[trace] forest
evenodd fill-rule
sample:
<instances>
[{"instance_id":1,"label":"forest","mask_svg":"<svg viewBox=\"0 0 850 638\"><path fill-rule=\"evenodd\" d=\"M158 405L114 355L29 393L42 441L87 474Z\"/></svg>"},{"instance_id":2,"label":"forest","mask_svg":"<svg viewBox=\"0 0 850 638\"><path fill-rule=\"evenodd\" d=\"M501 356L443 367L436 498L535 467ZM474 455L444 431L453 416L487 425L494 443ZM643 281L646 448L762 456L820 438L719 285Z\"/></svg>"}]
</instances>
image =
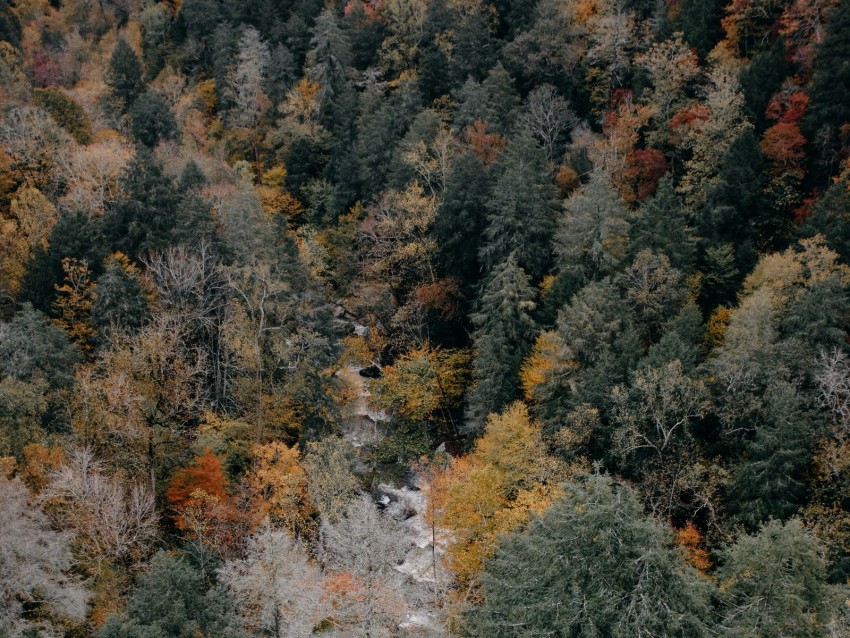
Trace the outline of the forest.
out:
<instances>
[{"instance_id":1,"label":"forest","mask_svg":"<svg viewBox=\"0 0 850 638\"><path fill-rule=\"evenodd\" d=\"M850 0L3 0L0 4L0 638L541 638L850 638Z\"/></svg>"}]
</instances>

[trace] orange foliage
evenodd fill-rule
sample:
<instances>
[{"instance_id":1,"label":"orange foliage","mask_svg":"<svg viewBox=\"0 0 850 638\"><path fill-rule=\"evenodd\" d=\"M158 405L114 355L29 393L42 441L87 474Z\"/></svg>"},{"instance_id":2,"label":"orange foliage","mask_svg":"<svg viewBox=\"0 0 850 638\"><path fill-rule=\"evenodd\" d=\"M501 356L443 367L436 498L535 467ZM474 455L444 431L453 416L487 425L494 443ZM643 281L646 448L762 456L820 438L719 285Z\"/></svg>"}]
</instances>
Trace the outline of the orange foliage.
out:
<instances>
[{"instance_id":1,"label":"orange foliage","mask_svg":"<svg viewBox=\"0 0 850 638\"><path fill-rule=\"evenodd\" d=\"M229 480L225 473L220 460L209 448L201 455L196 457L193 465L177 470L172 478L171 484L166 492L166 497L169 504L175 511L179 512L199 500L199 493L225 500L228 496Z\"/></svg>"},{"instance_id":2,"label":"orange foliage","mask_svg":"<svg viewBox=\"0 0 850 638\"><path fill-rule=\"evenodd\" d=\"M581 184L579 177L575 170L568 165L562 165L559 169L555 177L555 181L559 189L560 196L565 199L576 190Z\"/></svg>"},{"instance_id":3,"label":"orange foliage","mask_svg":"<svg viewBox=\"0 0 850 638\"><path fill-rule=\"evenodd\" d=\"M466 127L464 134L464 139L472 148L475 153L485 165L492 163L498 156L505 146L506 142L505 138L495 133L487 133L488 124L484 121L480 119L476 119L473 123Z\"/></svg>"},{"instance_id":4,"label":"orange foliage","mask_svg":"<svg viewBox=\"0 0 850 638\"><path fill-rule=\"evenodd\" d=\"M778 173L791 175L801 179L805 176L806 146L807 141L796 122L789 122L781 121L765 131L760 146L763 154L774 163L773 171Z\"/></svg>"},{"instance_id":5,"label":"orange foliage","mask_svg":"<svg viewBox=\"0 0 850 638\"><path fill-rule=\"evenodd\" d=\"M245 478L245 483L251 496L251 501L260 518L268 516L272 524L283 528L296 537L311 536L316 531L314 518L315 508L309 496L306 474L301 464L297 447L288 447L281 442L267 443L253 447L254 466Z\"/></svg>"},{"instance_id":6,"label":"orange foliage","mask_svg":"<svg viewBox=\"0 0 850 638\"><path fill-rule=\"evenodd\" d=\"M626 169L624 177L630 188L631 194L627 201L631 202L643 200L654 195L660 180L666 173L668 169L668 163L663 153L655 149L637 149L628 154L626 161Z\"/></svg>"},{"instance_id":7,"label":"orange foliage","mask_svg":"<svg viewBox=\"0 0 850 638\"><path fill-rule=\"evenodd\" d=\"M676 544L684 548L686 557L689 563L697 570L702 573L706 573L711 568L712 564L709 558L708 552L702 548L703 540L702 536L693 523L689 521L684 527L676 532L675 539Z\"/></svg>"},{"instance_id":8,"label":"orange foliage","mask_svg":"<svg viewBox=\"0 0 850 638\"><path fill-rule=\"evenodd\" d=\"M428 310L433 310L440 319L446 321L454 319L458 314L461 301L463 297L460 287L460 283L456 278L440 279L433 283L420 285L415 292L416 301L419 305Z\"/></svg>"},{"instance_id":9,"label":"orange foliage","mask_svg":"<svg viewBox=\"0 0 850 638\"><path fill-rule=\"evenodd\" d=\"M46 447L40 444L33 443L25 446L23 451L25 460L25 464L20 473L21 478L29 488L36 492L44 488L49 481L49 474L60 467L65 459L65 454L62 448L57 445Z\"/></svg>"}]
</instances>

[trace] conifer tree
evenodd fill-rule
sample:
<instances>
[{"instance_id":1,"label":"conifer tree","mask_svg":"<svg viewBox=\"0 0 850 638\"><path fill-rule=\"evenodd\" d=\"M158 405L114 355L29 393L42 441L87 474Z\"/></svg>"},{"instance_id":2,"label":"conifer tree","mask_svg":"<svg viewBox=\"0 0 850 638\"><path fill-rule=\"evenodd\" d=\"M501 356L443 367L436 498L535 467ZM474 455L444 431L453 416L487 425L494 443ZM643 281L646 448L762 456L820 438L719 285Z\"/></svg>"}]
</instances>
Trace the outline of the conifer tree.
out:
<instances>
[{"instance_id":1,"label":"conifer tree","mask_svg":"<svg viewBox=\"0 0 850 638\"><path fill-rule=\"evenodd\" d=\"M567 497L530 524L527 531L506 538L495 556L486 566L482 581L487 602L465 614L464 636L490 638L525 636L569 636L575 638L653 636L672 638L698 638L710 635L711 613L709 584L700 578L674 549L670 533L658 523L644 516L641 505L633 489L615 484L608 477L596 475L566 486Z\"/></svg>"},{"instance_id":2,"label":"conifer tree","mask_svg":"<svg viewBox=\"0 0 850 638\"><path fill-rule=\"evenodd\" d=\"M476 350L476 354L473 366L475 383L468 400L466 430L471 433L478 433L483 426L488 414L497 412L518 396L517 377L524 356L529 351L535 337L536 326L531 314L535 306L534 299L535 293L524 270L518 265L515 255L511 253L506 261L495 268L485 283L478 304L478 310L470 317L476 329L473 338Z\"/></svg>"},{"instance_id":3,"label":"conifer tree","mask_svg":"<svg viewBox=\"0 0 850 638\"><path fill-rule=\"evenodd\" d=\"M143 78L143 70L140 62L136 54L124 38L119 38L116 44L109 62L106 81L111 90L112 95L119 103L122 111L127 111L141 93L144 85Z\"/></svg>"},{"instance_id":4,"label":"conifer tree","mask_svg":"<svg viewBox=\"0 0 850 638\"><path fill-rule=\"evenodd\" d=\"M490 270L502 263L512 254L520 267L524 269L532 279L540 279L550 267L550 238L555 225L556 203L554 186L548 180L545 170L545 153L539 148L530 132L522 128L509 142L499 162L501 172L493 187L492 193L487 205L487 223L484 243L480 250L480 257L486 270Z\"/></svg>"}]
</instances>

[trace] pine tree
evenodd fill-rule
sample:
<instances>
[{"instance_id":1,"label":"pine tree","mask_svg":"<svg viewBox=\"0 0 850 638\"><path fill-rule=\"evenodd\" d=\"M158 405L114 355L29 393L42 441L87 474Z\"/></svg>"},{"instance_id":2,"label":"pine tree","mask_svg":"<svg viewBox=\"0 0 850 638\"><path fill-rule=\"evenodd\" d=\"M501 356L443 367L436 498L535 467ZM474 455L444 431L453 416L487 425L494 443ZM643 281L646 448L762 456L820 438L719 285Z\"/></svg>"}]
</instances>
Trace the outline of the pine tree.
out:
<instances>
[{"instance_id":1,"label":"pine tree","mask_svg":"<svg viewBox=\"0 0 850 638\"><path fill-rule=\"evenodd\" d=\"M485 231L485 240L480 250L480 257L486 270L490 270L502 263L512 254L522 268L535 280L540 279L550 267L550 238L555 226L557 203L554 186L549 182L545 169L545 154L538 146L530 132L522 128L509 142L499 162L501 173L494 185L491 196L487 204L487 225Z\"/></svg>"},{"instance_id":2,"label":"pine tree","mask_svg":"<svg viewBox=\"0 0 850 638\"><path fill-rule=\"evenodd\" d=\"M530 349L536 334L536 326L531 316L534 306L535 293L524 270L518 265L515 255L511 253L503 264L497 266L486 281L478 301L478 310L470 317L476 329L473 337L476 353L473 366L475 383L468 400L466 431L474 434L481 431L488 414L498 412L507 404L518 397L517 376L524 356Z\"/></svg>"},{"instance_id":3,"label":"pine tree","mask_svg":"<svg viewBox=\"0 0 850 638\"><path fill-rule=\"evenodd\" d=\"M127 111L141 93L144 85L143 78L143 71L139 60L135 53L125 39L119 38L111 56L107 73L106 82L110 88L112 95L119 103L122 111Z\"/></svg>"},{"instance_id":4,"label":"pine tree","mask_svg":"<svg viewBox=\"0 0 850 638\"><path fill-rule=\"evenodd\" d=\"M689 272L694 266L696 251L696 237L689 226L682 200L675 191L672 178L664 177L659 184L655 196L645 202L638 213L632 217L630 252L636 254L645 248L669 257L672 266L684 272Z\"/></svg>"},{"instance_id":5,"label":"pine tree","mask_svg":"<svg viewBox=\"0 0 850 638\"><path fill-rule=\"evenodd\" d=\"M719 573L720 582L725 584L725 617L722 622L727 637L734 638L769 638L779 636L792 636L800 638L825 638L830 635L826 625L840 605L838 589L826 583L826 567L817 542L803 527L799 520L794 519L784 524L774 520L766 524L754 536L743 536L724 554L724 564Z\"/></svg>"}]
</instances>

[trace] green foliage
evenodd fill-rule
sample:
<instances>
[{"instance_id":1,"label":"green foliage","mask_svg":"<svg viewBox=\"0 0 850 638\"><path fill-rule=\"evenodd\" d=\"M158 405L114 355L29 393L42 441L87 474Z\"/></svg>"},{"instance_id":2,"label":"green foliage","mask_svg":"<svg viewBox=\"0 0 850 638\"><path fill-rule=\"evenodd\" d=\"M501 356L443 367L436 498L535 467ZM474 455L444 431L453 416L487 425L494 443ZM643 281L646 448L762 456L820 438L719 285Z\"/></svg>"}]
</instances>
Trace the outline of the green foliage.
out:
<instances>
[{"instance_id":1,"label":"green foliage","mask_svg":"<svg viewBox=\"0 0 850 638\"><path fill-rule=\"evenodd\" d=\"M177 134L177 126L174 115L166 101L158 94L152 91L147 91L134 101L130 109L131 127L133 135L138 141L149 147L154 147L160 140L173 139Z\"/></svg>"},{"instance_id":2,"label":"green foliage","mask_svg":"<svg viewBox=\"0 0 850 638\"><path fill-rule=\"evenodd\" d=\"M4 376L11 376L23 382L45 381L53 388L68 388L73 382L73 365L81 361L76 346L70 341L66 333L52 323L41 313L26 304L13 318L9 323L0 324L0 372Z\"/></svg>"},{"instance_id":3,"label":"green foliage","mask_svg":"<svg viewBox=\"0 0 850 638\"><path fill-rule=\"evenodd\" d=\"M33 93L33 103L47 111L56 122L78 142L82 144L87 144L91 141L92 131L88 116L79 104L55 86L43 89L36 89Z\"/></svg>"},{"instance_id":4,"label":"green foliage","mask_svg":"<svg viewBox=\"0 0 850 638\"><path fill-rule=\"evenodd\" d=\"M488 414L497 412L518 396L517 377L522 360L531 348L537 329L531 313L535 306L535 294L529 283L529 278L517 262L515 255L511 254L504 263L496 267L484 284L477 311L470 317L476 328L473 338L476 353L473 365L474 385L469 395L466 426L469 432L478 432L483 426Z\"/></svg>"},{"instance_id":5,"label":"green foliage","mask_svg":"<svg viewBox=\"0 0 850 638\"><path fill-rule=\"evenodd\" d=\"M599 636L626 637L645 635L691 638L711 635L710 586L693 571L673 547L669 532L656 522L645 517L635 491L604 476L596 475L566 486L567 496L530 524L527 531L506 538L494 558L487 563L482 579L486 602L466 613L463 635L489 637L558 635L588 638Z\"/></svg>"},{"instance_id":6,"label":"green foliage","mask_svg":"<svg viewBox=\"0 0 850 638\"><path fill-rule=\"evenodd\" d=\"M484 233L484 242L480 249L480 258L486 270L490 271L506 260L510 254L532 279L537 280L545 274L550 264L550 239L555 225L556 203L554 186L549 182L545 169L545 155L527 130L521 129L509 141L496 169L499 175L494 184L487 206L487 223Z\"/></svg>"},{"instance_id":7,"label":"green foliage","mask_svg":"<svg viewBox=\"0 0 850 638\"><path fill-rule=\"evenodd\" d=\"M163 174L161 167L148 150L141 146L125 171L122 180L126 194L125 198L114 203L103 217L104 230L113 248L119 250L133 259L153 249L161 248L167 245L176 220L174 212L178 209L179 195L170 179Z\"/></svg>"},{"instance_id":8,"label":"green foliage","mask_svg":"<svg viewBox=\"0 0 850 638\"><path fill-rule=\"evenodd\" d=\"M783 524L775 520L767 523L754 536L743 536L725 552L723 566L719 573L726 611L722 624L730 638L771 638L777 636L793 636L801 638L825 638L830 635L827 624L839 605L839 589L827 585L825 565L818 544L803 527L799 520L795 519Z\"/></svg>"},{"instance_id":9,"label":"green foliage","mask_svg":"<svg viewBox=\"0 0 850 638\"><path fill-rule=\"evenodd\" d=\"M239 632L233 627L228 598L224 591L216 587L206 589L201 574L185 561L161 551L152 559L149 571L141 577L124 614L111 616L97 634L98 638L220 638L239 636Z\"/></svg>"},{"instance_id":10,"label":"green foliage","mask_svg":"<svg viewBox=\"0 0 850 638\"><path fill-rule=\"evenodd\" d=\"M109 62L106 78L106 82L110 89L112 96L118 103L122 111L126 112L142 92L144 86L142 69L141 64L136 54L125 39L119 38L116 44Z\"/></svg>"}]
</instances>

